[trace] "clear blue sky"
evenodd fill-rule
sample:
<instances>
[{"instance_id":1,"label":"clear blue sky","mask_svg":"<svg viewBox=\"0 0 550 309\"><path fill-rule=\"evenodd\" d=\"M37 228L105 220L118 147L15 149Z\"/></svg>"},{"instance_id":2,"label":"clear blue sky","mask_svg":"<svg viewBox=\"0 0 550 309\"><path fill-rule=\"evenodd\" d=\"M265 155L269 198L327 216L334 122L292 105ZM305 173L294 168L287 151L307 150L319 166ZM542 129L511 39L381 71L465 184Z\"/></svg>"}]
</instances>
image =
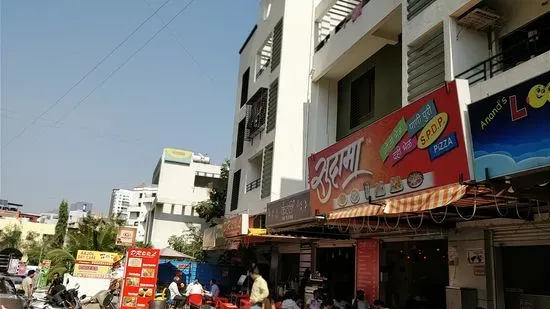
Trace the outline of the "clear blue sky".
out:
<instances>
[{"instance_id":1,"label":"clear blue sky","mask_svg":"<svg viewBox=\"0 0 550 309\"><path fill-rule=\"evenodd\" d=\"M143 182L150 183L152 173L164 147L175 147L205 153L218 163L230 155L233 115L239 58L238 51L256 21L259 0L197 0L94 94L76 108L58 125L53 125L163 25L156 15L123 46L54 108L21 136L6 146L25 126L55 101L153 12L146 2L157 9L165 0L104 0L84 1L64 0L50 1L10 0L2 2L2 48L1 129L2 145L1 198L24 204L24 210L31 213L56 209L61 200L93 202L96 210L107 211L112 188L130 188ZM158 13L166 23L189 1L172 0ZM198 64L184 52L180 40Z\"/></svg>"}]
</instances>

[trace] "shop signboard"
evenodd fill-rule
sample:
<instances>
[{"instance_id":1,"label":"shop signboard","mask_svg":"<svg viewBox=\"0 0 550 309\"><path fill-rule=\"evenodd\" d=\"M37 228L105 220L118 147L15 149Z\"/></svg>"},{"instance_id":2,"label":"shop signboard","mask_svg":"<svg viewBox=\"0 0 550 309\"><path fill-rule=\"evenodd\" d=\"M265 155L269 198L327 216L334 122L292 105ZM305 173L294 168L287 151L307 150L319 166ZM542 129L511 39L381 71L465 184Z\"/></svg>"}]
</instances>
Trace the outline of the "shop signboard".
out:
<instances>
[{"instance_id":1,"label":"shop signboard","mask_svg":"<svg viewBox=\"0 0 550 309\"><path fill-rule=\"evenodd\" d=\"M223 233L224 237L230 238L231 237L235 237L245 235L248 233L249 222L249 218L248 214L242 214L238 215L232 216L225 219L223 225Z\"/></svg>"},{"instance_id":2,"label":"shop signboard","mask_svg":"<svg viewBox=\"0 0 550 309\"><path fill-rule=\"evenodd\" d=\"M19 261L17 269L17 275L20 276L25 276L26 274L27 266L27 262Z\"/></svg>"},{"instance_id":3,"label":"shop signboard","mask_svg":"<svg viewBox=\"0 0 550 309\"><path fill-rule=\"evenodd\" d=\"M147 308L150 301L154 299L156 288L160 251L159 249L151 249L133 248L128 250L125 272L121 295L120 309Z\"/></svg>"},{"instance_id":4,"label":"shop signboard","mask_svg":"<svg viewBox=\"0 0 550 309\"><path fill-rule=\"evenodd\" d=\"M129 247L134 245L136 238L137 229L132 227L120 227L117 234L116 245Z\"/></svg>"},{"instance_id":5,"label":"shop signboard","mask_svg":"<svg viewBox=\"0 0 550 309\"><path fill-rule=\"evenodd\" d=\"M352 134L333 145L309 157L308 161L311 202L313 213L326 213L336 209L386 199L408 193L446 185L470 179L470 167L465 142L462 115L466 108L464 102L459 101L459 94L469 90L466 81L458 80L446 85L368 126Z\"/></svg>"},{"instance_id":6,"label":"shop signboard","mask_svg":"<svg viewBox=\"0 0 550 309\"><path fill-rule=\"evenodd\" d=\"M108 252L104 252L84 250L80 250L77 252L77 256L73 272L73 276L78 277L85 278L108 279L110 278L111 271L114 259L117 255L116 253Z\"/></svg>"},{"instance_id":7,"label":"shop signboard","mask_svg":"<svg viewBox=\"0 0 550 309\"><path fill-rule=\"evenodd\" d=\"M378 298L379 290L379 241L375 239L363 239L357 241L357 263L356 284L358 290L363 290L368 301L372 304Z\"/></svg>"},{"instance_id":8,"label":"shop signboard","mask_svg":"<svg viewBox=\"0 0 550 309\"><path fill-rule=\"evenodd\" d=\"M550 166L550 137L547 133L550 129L550 71L467 106L468 108L474 156L475 179L479 181L510 175L542 167Z\"/></svg>"},{"instance_id":9,"label":"shop signboard","mask_svg":"<svg viewBox=\"0 0 550 309\"><path fill-rule=\"evenodd\" d=\"M266 219L266 227L271 227L291 222L310 217L311 215L310 194L308 190L289 196L267 204Z\"/></svg>"}]
</instances>

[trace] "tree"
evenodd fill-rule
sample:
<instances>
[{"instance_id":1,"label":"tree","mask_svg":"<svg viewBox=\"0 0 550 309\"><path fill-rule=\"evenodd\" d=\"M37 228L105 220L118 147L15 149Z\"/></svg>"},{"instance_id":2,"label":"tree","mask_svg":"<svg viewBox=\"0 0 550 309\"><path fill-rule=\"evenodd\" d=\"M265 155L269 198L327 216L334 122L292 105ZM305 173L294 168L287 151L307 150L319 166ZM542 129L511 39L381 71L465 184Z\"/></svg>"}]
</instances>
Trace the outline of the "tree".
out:
<instances>
[{"instance_id":1,"label":"tree","mask_svg":"<svg viewBox=\"0 0 550 309\"><path fill-rule=\"evenodd\" d=\"M134 247L139 248L153 248L153 247L152 243L148 242L143 242L139 241L134 244Z\"/></svg>"},{"instance_id":2,"label":"tree","mask_svg":"<svg viewBox=\"0 0 550 309\"><path fill-rule=\"evenodd\" d=\"M42 257L41 255L48 251L44 249L46 245L38 233L32 231L27 233L23 246L24 251L27 256L28 260L28 264L33 265L38 265Z\"/></svg>"},{"instance_id":3,"label":"tree","mask_svg":"<svg viewBox=\"0 0 550 309\"><path fill-rule=\"evenodd\" d=\"M196 210L200 217L214 225L212 220L223 216L225 212L225 208L227 193L227 189L229 172L230 164L229 160L225 160L222 164L221 169L221 177L212 183L210 185L209 195L209 199L201 202L197 204Z\"/></svg>"},{"instance_id":4,"label":"tree","mask_svg":"<svg viewBox=\"0 0 550 309\"><path fill-rule=\"evenodd\" d=\"M58 219L57 223L55 227L55 232L52 247L61 248L63 247L67 230L68 218L69 214L67 201L63 200L59 207Z\"/></svg>"},{"instance_id":5,"label":"tree","mask_svg":"<svg viewBox=\"0 0 550 309\"><path fill-rule=\"evenodd\" d=\"M18 225L9 225L3 229L0 233L0 248L2 249L9 248L13 248L20 249L22 232Z\"/></svg>"},{"instance_id":6,"label":"tree","mask_svg":"<svg viewBox=\"0 0 550 309\"><path fill-rule=\"evenodd\" d=\"M169 237L168 242L169 246L173 249L179 252L189 255L193 257L198 261L204 261L205 257L203 246L203 235L201 235L200 230L196 227L188 224L188 231L180 235L173 235Z\"/></svg>"}]
</instances>

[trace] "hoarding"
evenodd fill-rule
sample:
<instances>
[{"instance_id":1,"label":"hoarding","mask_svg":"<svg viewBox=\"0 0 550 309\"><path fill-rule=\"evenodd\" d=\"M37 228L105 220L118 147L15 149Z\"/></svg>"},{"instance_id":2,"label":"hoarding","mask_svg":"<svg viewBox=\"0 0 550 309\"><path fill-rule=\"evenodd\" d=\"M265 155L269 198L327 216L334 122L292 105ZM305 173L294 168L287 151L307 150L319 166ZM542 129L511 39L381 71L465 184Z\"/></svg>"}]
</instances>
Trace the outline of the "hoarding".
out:
<instances>
[{"instance_id":1,"label":"hoarding","mask_svg":"<svg viewBox=\"0 0 550 309\"><path fill-rule=\"evenodd\" d=\"M474 162L475 180L482 181L491 178L505 176L550 165L550 137L548 133L550 129L550 71L467 106L468 108L474 155Z\"/></svg>"},{"instance_id":2,"label":"hoarding","mask_svg":"<svg viewBox=\"0 0 550 309\"><path fill-rule=\"evenodd\" d=\"M104 252L84 250L80 250L77 252L77 256L73 272L73 276L78 277L84 278L88 278L109 279L114 259L117 255L117 253L108 252Z\"/></svg>"},{"instance_id":3,"label":"hoarding","mask_svg":"<svg viewBox=\"0 0 550 309\"><path fill-rule=\"evenodd\" d=\"M189 165L192 161L193 153L190 151L171 148L165 148L164 151L164 161L167 162L177 163Z\"/></svg>"},{"instance_id":4,"label":"hoarding","mask_svg":"<svg viewBox=\"0 0 550 309\"><path fill-rule=\"evenodd\" d=\"M248 233L249 222L249 218L248 214L239 214L241 215L236 215L225 219L223 225L223 233L224 237L235 237L245 235Z\"/></svg>"},{"instance_id":5,"label":"hoarding","mask_svg":"<svg viewBox=\"0 0 550 309\"><path fill-rule=\"evenodd\" d=\"M310 217L311 215L310 194L308 190L289 196L267 204L266 219L266 227L270 227L287 223Z\"/></svg>"},{"instance_id":6,"label":"hoarding","mask_svg":"<svg viewBox=\"0 0 550 309\"><path fill-rule=\"evenodd\" d=\"M122 290L120 309L147 308L149 301L153 300L156 290L156 286L160 253L160 249L151 249L133 248L128 250L125 273Z\"/></svg>"},{"instance_id":7,"label":"hoarding","mask_svg":"<svg viewBox=\"0 0 550 309\"><path fill-rule=\"evenodd\" d=\"M468 91L465 81L455 81L440 88L411 104L346 137L337 143L308 158L311 206L314 213L326 213L332 210L389 198L413 192L446 185L470 179L470 173L464 135L462 113L465 109L464 102L459 102L458 91Z\"/></svg>"},{"instance_id":8,"label":"hoarding","mask_svg":"<svg viewBox=\"0 0 550 309\"><path fill-rule=\"evenodd\" d=\"M117 234L116 245L125 246L129 247L134 245L136 239L137 229L132 227L120 227Z\"/></svg>"}]
</instances>

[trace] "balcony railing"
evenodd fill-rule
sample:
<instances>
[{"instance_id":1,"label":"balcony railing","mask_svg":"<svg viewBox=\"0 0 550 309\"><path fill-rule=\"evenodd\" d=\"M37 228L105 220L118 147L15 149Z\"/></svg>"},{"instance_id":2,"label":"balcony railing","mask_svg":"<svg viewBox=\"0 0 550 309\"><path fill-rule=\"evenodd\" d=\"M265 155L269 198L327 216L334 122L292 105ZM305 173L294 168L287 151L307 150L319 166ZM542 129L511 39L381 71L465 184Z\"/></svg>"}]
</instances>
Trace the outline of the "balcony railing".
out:
<instances>
[{"instance_id":1,"label":"balcony railing","mask_svg":"<svg viewBox=\"0 0 550 309\"><path fill-rule=\"evenodd\" d=\"M327 12L331 13L334 9L334 14L339 15L343 12L346 13L345 17L333 28L334 32L330 29L328 34L323 38L319 41L315 48L315 52L318 52L322 48L323 48L330 38L332 33L334 35L344 28L346 24L354 18L354 12L355 8L352 9L348 6L337 8L332 8ZM360 6L360 10L371 0L358 0L356 6ZM343 1L348 4L352 1ZM338 5L338 1L335 5L336 6Z\"/></svg>"},{"instance_id":2,"label":"balcony railing","mask_svg":"<svg viewBox=\"0 0 550 309\"><path fill-rule=\"evenodd\" d=\"M261 178L257 178L259 179L256 179L246 185L246 192L248 192L260 187L261 183Z\"/></svg>"},{"instance_id":3,"label":"balcony railing","mask_svg":"<svg viewBox=\"0 0 550 309\"><path fill-rule=\"evenodd\" d=\"M529 36L507 48L500 53L489 58L475 65L469 69L457 75L456 78L467 79L471 86L479 82L492 78L499 73L506 71L518 65L550 50L550 41L547 39L550 35L550 26L542 29L531 31Z\"/></svg>"},{"instance_id":4,"label":"balcony railing","mask_svg":"<svg viewBox=\"0 0 550 309\"><path fill-rule=\"evenodd\" d=\"M268 88L262 87L252 96L247 103L246 124L246 130L245 139L249 141L253 140L258 134L260 134L265 127L266 118L266 114L268 95Z\"/></svg>"}]
</instances>

